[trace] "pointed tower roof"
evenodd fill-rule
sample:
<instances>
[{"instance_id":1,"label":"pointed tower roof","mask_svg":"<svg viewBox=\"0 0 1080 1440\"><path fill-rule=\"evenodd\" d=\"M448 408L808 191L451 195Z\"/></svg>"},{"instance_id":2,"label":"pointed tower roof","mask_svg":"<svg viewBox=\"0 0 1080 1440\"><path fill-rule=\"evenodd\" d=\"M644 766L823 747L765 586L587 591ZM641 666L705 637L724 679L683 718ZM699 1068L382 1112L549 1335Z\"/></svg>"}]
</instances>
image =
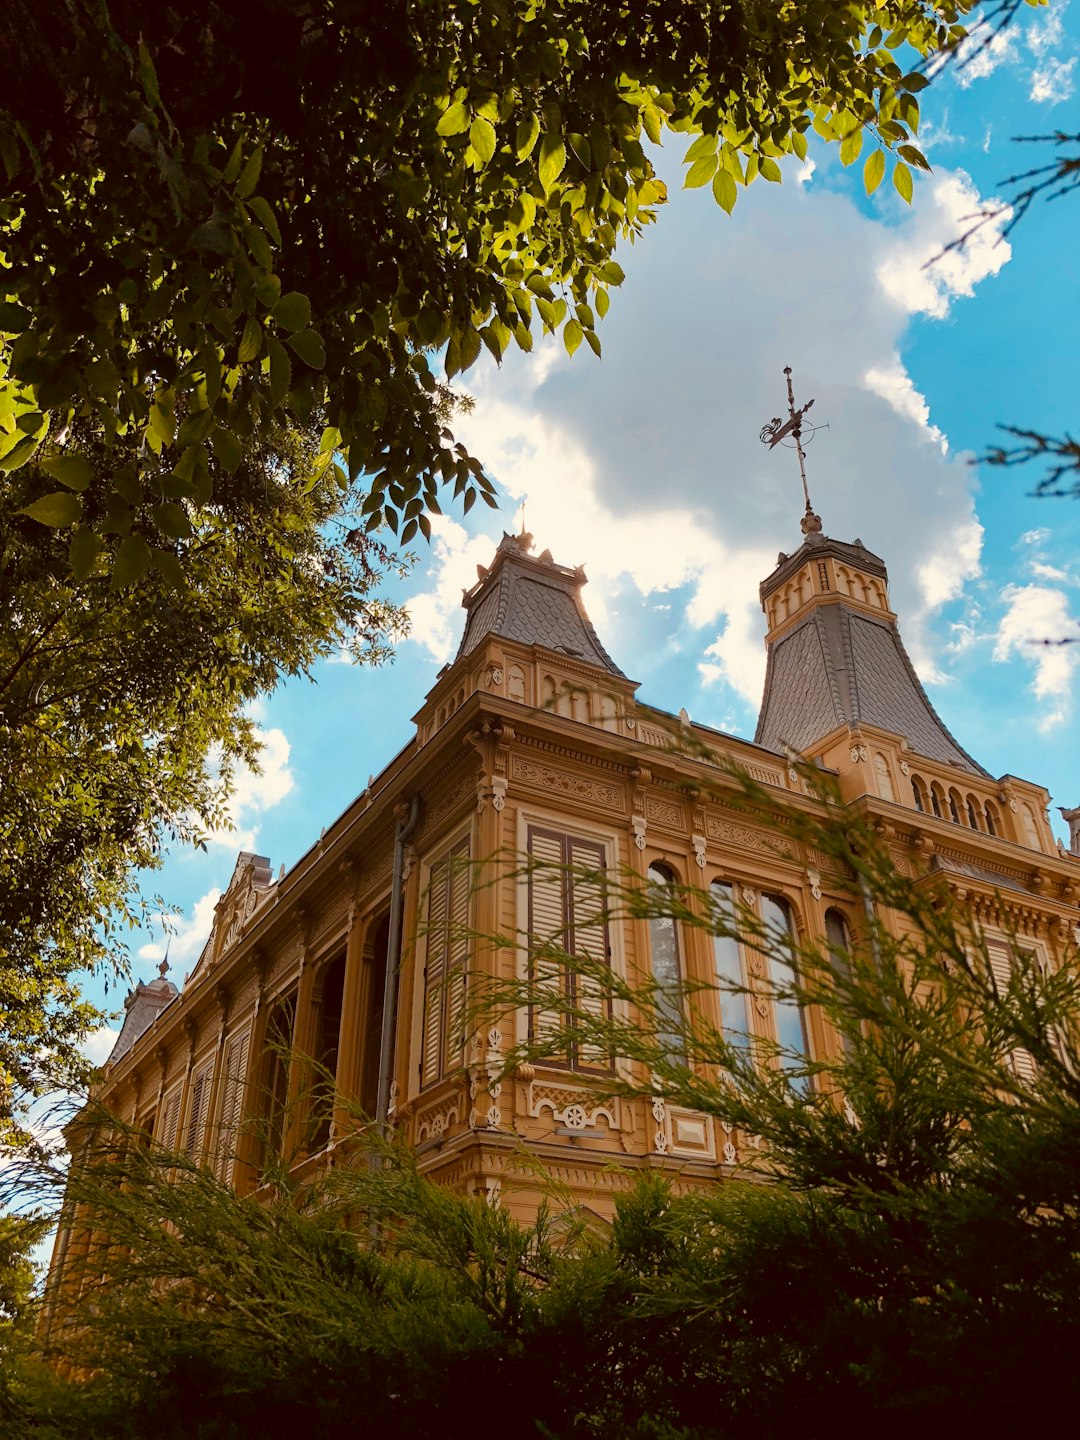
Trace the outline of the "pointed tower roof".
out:
<instances>
[{"instance_id":1,"label":"pointed tower roof","mask_svg":"<svg viewBox=\"0 0 1080 1440\"><path fill-rule=\"evenodd\" d=\"M120 1060L151 1025L161 1012L176 999L179 993L177 988L166 976L169 966L166 959L159 964L159 977L148 983L139 981L134 990L129 991L124 1007L125 1013L123 1025L106 1062L111 1065Z\"/></svg>"},{"instance_id":2,"label":"pointed tower roof","mask_svg":"<svg viewBox=\"0 0 1080 1440\"><path fill-rule=\"evenodd\" d=\"M537 557L531 556L532 536L526 533L516 536L504 534L490 568L478 567L479 579L475 586L463 594L462 603L468 614L456 660L468 655L488 635L528 645L538 645L602 669L622 679L627 679L604 649L586 613L580 593L587 579L581 566L572 569L556 564L548 550Z\"/></svg>"},{"instance_id":3,"label":"pointed tower roof","mask_svg":"<svg viewBox=\"0 0 1080 1440\"><path fill-rule=\"evenodd\" d=\"M857 539L850 544L822 535L818 517L809 511L803 520L804 542L793 555L779 555L777 566L759 590L769 624L766 680L755 740L766 747L807 753L841 726L853 730L865 725L903 736L917 754L983 776L989 775L955 740L929 701L905 649L888 598L886 566Z\"/></svg>"}]
</instances>

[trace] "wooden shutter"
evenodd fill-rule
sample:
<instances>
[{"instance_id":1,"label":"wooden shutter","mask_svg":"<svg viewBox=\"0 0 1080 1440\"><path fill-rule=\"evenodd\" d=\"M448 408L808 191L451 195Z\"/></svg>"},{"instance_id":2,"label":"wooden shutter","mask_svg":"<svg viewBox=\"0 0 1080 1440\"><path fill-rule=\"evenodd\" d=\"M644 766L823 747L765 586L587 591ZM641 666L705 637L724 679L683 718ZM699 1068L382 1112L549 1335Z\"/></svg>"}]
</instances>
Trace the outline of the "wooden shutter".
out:
<instances>
[{"instance_id":1,"label":"wooden shutter","mask_svg":"<svg viewBox=\"0 0 1080 1440\"><path fill-rule=\"evenodd\" d=\"M582 975L567 966L558 953L544 954L545 949L603 964L609 963L608 929L604 909L606 901L603 877L605 854L602 843L530 827L528 836L530 981L549 996L556 992L565 998L565 1007L550 1003L530 1009L530 1033L533 1039L547 1043L566 1030L567 1010L574 1008L601 1019L610 1016L610 990L596 975ZM565 1046L552 1055L554 1062L593 1067L609 1065L609 1058L602 1045Z\"/></svg>"},{"instance_id":2,"label":"wooden shutter","mask_svg":"<svg viewBox=\"0 0 1080 1440\"><path fill-rule=\"evenodd\" d=\"M565 836L530 828L528 839L528 938L530 957L529 983L549 996L557 992L565 995L567 983L566 967L557 956L543 953L546 948L567 953L570 949L567 916L568 879L565 869ZM530 1007L530 1035L533 1040L546 1044L556 1038L566 1028L563 1008L550 1003ZM553 1059L568 1058L554 1053Z\"/></svg>"},{"instance_id":3,"label":"wooden shutter","mask_svg":"<svg viewBox=\"0 0 1080 1440\"><path fill-rule=\"evenodd\" d=\"M206 1128L206 1117L213 1071L213 1059L203 1064L194 1074L191 1086L191 1097L185 1136L185 1152L188 1157L197 1161L201 1158Z\"/></svg>"},{"instance_id":4,"label":"wooden shutter","mask_svg":"<svg viewBox=\"0 0 1080 1440\"><path fill-rule=\"evenodd\" d=\"M161 1110L159 1131L156 1138L164 1150L172 1151L176 1148L181 1092L181 1086L176 1086L164 1099Z\"/></svg>"},{"instance_id":5,"label":"wooden shutter","mask_svg":"<svg viewBox=\"0 0 1080 1440\"><path fill-rule=\"evenodd\" d=\"M1008 992L1012 976L1013 966L1013 953L1007 942L990 938L986 943L986 950L991 970L999 995L1004 997ZM1017 1047L1010 1056L1011 1065L1018 1078L1030 1083L1035 1079L1036 1069L1034 1058L1025 1048Z\"/></svg>"},{"instance_id":6,"label":"wooden shutter","mask_svg":"<svg viewBox=\"0 0 1080 1440\"><path fill-rule=\"evenodd\" d=\"M586 959L595 966L607 964L609 960L608 929L604 912L606 900L603 878L604 850L600 843L568 837L567 847L570 869L567 876L570 893L569 915L571 935L570 952L577 958ZM610 1017L610 988L597 974L571 974L571 989L577 1008L592 1020L602 1021ZM609 1063L609 1047L597 1044L582 1044L576 1059L581 1066L602 1067Z\"/></svg>"},{"instance_id":7,"label":"wooden shutter","mask_svg":"<svg viewBox=\"0 0 1080 1440\"><path fill-rule=\"evenodd\" d=\"M427 1085L442 1077L461 1056L465 1001L465 989L470 937L468 928L470 882L469 841L466 836L432 867L429 885L426 964L424 980L423 1035L421 1051L421 1085Z\"/></svg>"},{"instance_id":8,"label":"wooden shutter","mask_svg":"<svg viewBox=\"0 0 1080 1440\"><path fill-rule=\"evenodd\" d=\"M246 1072L250 1038L250 1030L230 1038L226 1046L223 1064L223 1085L215 1161L215 1173L221 1181L229 1178L232 1163L235 1157L242 1119Z\"/></svg>"}]
</instances>

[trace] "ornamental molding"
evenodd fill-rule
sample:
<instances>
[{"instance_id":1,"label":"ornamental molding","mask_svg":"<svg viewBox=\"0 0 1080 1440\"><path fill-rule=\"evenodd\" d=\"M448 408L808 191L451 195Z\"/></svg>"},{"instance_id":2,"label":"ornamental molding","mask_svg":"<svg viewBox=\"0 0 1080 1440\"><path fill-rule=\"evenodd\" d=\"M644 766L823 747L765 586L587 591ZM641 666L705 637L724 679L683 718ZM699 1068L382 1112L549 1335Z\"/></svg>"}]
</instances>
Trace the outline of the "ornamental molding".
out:
<instances>
[{"instance_id":1,"label":"ornamental molding","mask_svg":"<svg viewBox=\"0 0 1080 1440\"><path fill-rule=\"evenodd\" d=\"M608 809L623 810L623 794L621 785L606 783L551 766L541 764L515 754L512 761L511 777L535 788L580 799Z\"/></svg>"},{"instance_id":2,"label":"ornamental molding","mask_svg":"<svg viewBox=\"0 0 1080 1440\"><path fill-rule=\"evenodd\" d=\"M577 763L586 765L593 770L602 770L615 775L624 776L627 770L626 762L592 754L582 749L564 745L542 737L529 734L522 734L517 737L517 747L540 751L545 754L570 760ZM592 728L592 733L600 735L609 733Z\"/></svg>"},{"instance_id":3,"label":"ornamental molding","mask_svg":"<svg viewBox=\"0 0 1080 1440\"><path fill-rule=\"evenodd\" d=\"M579 1131L595 1127L599 1118L603 1117L611 1131L621 1130L621 1117L618 1099L598 1098L597 1094L587 1088L534 1079L525 1086L526 1113L532 1118L540 1119L547 1110L555 1121L569 1129Z\"/></svg>"},{"instance_id":4,"label":"ornamental molding","mask_svg":"<svg viewBox=\"0 0 1080 1440\"><path fill-rule=\"evenodd\" d=\"M419 1145L427 1141L444 1139L452 1126L460 1123L464 1105L464 1093L458 1089L437 1102L422 1109L418 1109L415 1116L415 1143Z\"/></svg>"},{"instance_id":5,"label":"ornamental molding","mask_svg":"<svg viewBox=\"0 0 1080 1440\"><path fill-rule=\"evenodd\" d=\"M773 836L769 832L714 816L708 816L706 820L706 832L709 839L734 848L754 851L789 860L794 859L794 848L791 841Z\"/></svg>"}]
</instances>

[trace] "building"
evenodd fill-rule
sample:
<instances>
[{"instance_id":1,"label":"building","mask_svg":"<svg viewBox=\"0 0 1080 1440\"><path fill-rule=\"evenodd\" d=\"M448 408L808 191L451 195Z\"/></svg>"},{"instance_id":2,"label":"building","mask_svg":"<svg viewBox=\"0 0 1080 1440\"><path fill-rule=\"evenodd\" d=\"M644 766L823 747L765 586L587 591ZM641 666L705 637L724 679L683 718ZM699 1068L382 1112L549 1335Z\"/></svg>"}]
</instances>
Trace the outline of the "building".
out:
<instances>
[{"instance_id":1,"label":"building","mask_svg":"<svg viewBox=\"0 0 1080 1440\"><path fill-rule=\"evenodd\" d=\"M530 937L563 934L567 948L606 954L617 969L709 981L720 971L753 980L738 946L700 930L661 937L644 918L598 927L587 886L570 867L625 870L710 887L721 904L737 894L772 922L822 936L859 924L843 885L820 855L755 824L737 805L724 766L738 766L783 800L814 805L789 757L795 752L834 773L844 804L877 817L898 864L912 874L931 867L948 877L993 935L1014 931L1052 964L1076 926L1080 857L1054 842L1043 788L1010 775L994 778L952 737L924 693L900 639L883 562L861 543L828 539L808 509L802 544L761 583L769 667L753 743L647 707L598 639L582 604L585 575L532 552L530 536L506 536L464 600L463 640L415 716L416 735L291 870L274 879L268 859L242 853L204 949L181 994L164 976L135 990L97 1093L108 1109L250 1191L268 1147L304 1171L348 1160L332 1091L284 1053L312 1056L369 1115L388 1115L434 1177L527 1214L536 1200L522 1147L591 1209L606 1215L625 1174L644 1167L671 1168L688 1184L718 1180L738 1165L738 1139L709 1118L662 1101L601 1101L585 1082L591 1056L573 1053L502 1076L513 1033L460 1034L466 967L508 975L528 973ZM784 1039L792 1016L739 996L750 1031ZM838 1042L821 1015L799 1016L810 1052L821 1055ZM72 1233L59 1236L53 1274L61 1274ZM550 871L523 872L521 860L553 862ZM672 730L697 744L672 747Z\"/></svg>"}]
</instances>

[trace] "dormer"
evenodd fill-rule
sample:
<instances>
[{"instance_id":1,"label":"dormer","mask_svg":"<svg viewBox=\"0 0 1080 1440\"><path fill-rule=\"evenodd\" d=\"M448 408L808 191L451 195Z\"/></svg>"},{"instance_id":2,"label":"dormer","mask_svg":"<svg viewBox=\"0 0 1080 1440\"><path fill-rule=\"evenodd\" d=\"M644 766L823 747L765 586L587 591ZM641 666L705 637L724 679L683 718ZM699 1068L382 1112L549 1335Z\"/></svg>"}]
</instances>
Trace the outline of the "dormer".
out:
<instances>
[{"instance_id":1,"label":"dormer","mask_svg":"<svg viewBox=\"0 0 1080 1440\"><path fill-rule=\"evenodd\" d=\"M532 556L532 537L526 533L515 536L504 534L490 567L478 566L478 582L463 594L462 604L468 615L456 658L440 674L416 719L421 744L431 739L473 693L497 694L510 701L613 731L622 730L636 687L607 654L585 610L581 594L586 578L583 568L558 565L548 551Z\"/></svg>"}]
</instances>

